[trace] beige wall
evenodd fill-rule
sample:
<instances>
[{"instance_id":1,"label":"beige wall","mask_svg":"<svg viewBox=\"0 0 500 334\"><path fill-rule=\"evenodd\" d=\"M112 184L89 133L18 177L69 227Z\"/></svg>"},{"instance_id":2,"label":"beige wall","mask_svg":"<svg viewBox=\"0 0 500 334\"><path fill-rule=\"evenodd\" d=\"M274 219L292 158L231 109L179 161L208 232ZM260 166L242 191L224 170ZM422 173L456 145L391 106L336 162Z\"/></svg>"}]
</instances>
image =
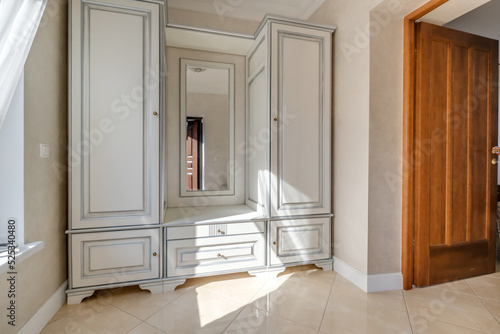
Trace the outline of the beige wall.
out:
<instances>
[{"instance_id":1,"label":"beige wall","mask_svg":"<svg viewBox=\"0 0 500 334\"><path fill-rule=\"evenodd\" d=\"M67 8L66 1L58 0L49 0L45 13L25 66L25 148L24 160L25 170L25 243L44 240L45 248L17 266L18 277L17 286L17 302L18 308L16 328L12 328L6 324L5 311L1 312L0 333L17 333L22 327L57 290L67 278L66 251L66 237L64 233L67 225L67 175L54 172L53 163L58 162L66 166L67 128ZM7 305L6 290L6 275L1 275L0 280L0 309L5 310ZM50 144L50 157L43 159L39 157L39 143Z\"/></svg>"},{"instance_id":2,"label":"beige wall","mask_svg":"<svg viewBox=\"0 0 500 334\"><path fill-rule=\"evenodd\" d=\"M357 1L337 0L328 0L310 17L311 21L338 26L334 36L334 199L334 256L365 274L400 273L401 263L402 137L402 38L403 17L428 0L361 0ZM203 17L197 23L188 17L195 18L188 13L171 11L172 21L218 29L238 31L244 26L225 18L224 22L215 18Z\"/></svg>"},{"instance_id":3,"label":"beige wall","mask_svg":"<svg viewBox=\"0 0 500 334\"><path fill-rule=\"evenodd\" d=\"M335 34L334 89L334 134L334 163L335 229L334 252L335 256L365 274L399 273L401 269L402 161L402 97L403 17L427 1L423 0L369 0L357 1L327 0L311 19L315 21L339 25Z\"/></svg>"}]
</instances>

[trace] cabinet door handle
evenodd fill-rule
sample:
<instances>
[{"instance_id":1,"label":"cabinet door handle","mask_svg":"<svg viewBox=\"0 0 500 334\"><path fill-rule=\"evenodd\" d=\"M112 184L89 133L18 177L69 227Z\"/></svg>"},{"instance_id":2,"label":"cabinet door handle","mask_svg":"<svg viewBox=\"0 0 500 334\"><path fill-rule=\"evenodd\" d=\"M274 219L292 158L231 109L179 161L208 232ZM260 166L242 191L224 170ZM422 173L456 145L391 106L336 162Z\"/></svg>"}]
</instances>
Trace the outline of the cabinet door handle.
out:
<instances>
[{"instance_id":1,"label":"cabinet door handle","mask_svg":"<svg viewBox=\"0 0 500 334\"><path fill-rule=\"evenodd\" d=\"M278 244L274 241L273 244L274 245Z\"/></svg>"},{"instance_id":2,"label":"cabinet door handle","mask_svg":"<svg viewBox=\"0 0 500 334\"><path fill-rule=\"evenodd\" d=\"M157 255L156 251L155 253L154 251L153 256L156 257Z\"/></svg>"},{"instance_id":3,"label":"cabinet door handle","mask_svg":"<svg viewBox=\"0 0 500 334\"><path fill-rule=\"evenodd\" d=\"M159 114L156 112L157 111L153 112L153 115L157 116Z\"/></svg>"}]
</instances>

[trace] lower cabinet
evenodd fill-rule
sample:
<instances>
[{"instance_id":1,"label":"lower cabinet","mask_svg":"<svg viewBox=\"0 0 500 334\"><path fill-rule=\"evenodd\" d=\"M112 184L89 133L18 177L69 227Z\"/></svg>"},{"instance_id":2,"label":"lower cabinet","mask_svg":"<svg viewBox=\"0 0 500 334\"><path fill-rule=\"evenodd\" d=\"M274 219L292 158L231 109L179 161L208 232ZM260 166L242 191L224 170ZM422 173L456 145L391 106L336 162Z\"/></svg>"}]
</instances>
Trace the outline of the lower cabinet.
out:
<instances>
[{"instance_id":1,"label":"lower cabinet","mask_svg":"<svg viewBox=\"0 0 500 334\"><path fill-rule=\"evenodd\" d=\"M297 219L291 220L271 221L270 232L270 265L276 265L297 262L326 259L330 258L330 237L331 233L330 226L330 218L310 218L306 219Z\"/></svg>"},{"instance_id":2,"label":"lower cabinet","mask_svg":"<svg viewBox=\"0 0 500 334\"><path fill-rule=\"evenodd\" d=\"M199 274L213 272L234 271L240 269L252 268L265 266L265 235L261 233L240 235L210 237L202 238L196 238L177 240L171 240L167 241L167 276L172 277Z\"/></svg>"},{"instance_id":3,"label":"lower cabinet","mask_svg":"<svg viewBox=\"0 0 500 334\"><path fill-rule=\"evenodd\" d=\"M71 238L72 260L71 258L72 287L75 288L140 280L160 278L160 234L159 229L144 229L142 230L134 230L90 233L72 234Z\"/></svg>"}]
</instances>

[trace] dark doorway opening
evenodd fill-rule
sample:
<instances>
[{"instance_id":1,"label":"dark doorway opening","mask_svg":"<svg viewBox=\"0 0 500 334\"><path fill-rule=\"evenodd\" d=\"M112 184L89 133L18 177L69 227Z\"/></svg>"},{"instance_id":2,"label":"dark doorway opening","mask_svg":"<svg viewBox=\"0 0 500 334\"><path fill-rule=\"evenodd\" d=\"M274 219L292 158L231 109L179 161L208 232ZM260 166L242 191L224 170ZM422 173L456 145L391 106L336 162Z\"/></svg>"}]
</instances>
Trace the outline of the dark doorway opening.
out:
<instances>
[{"instance_id":1,"label":"dark doorway opening","mask_svg":"<svg viewBox=\"0 0 500 334\"><path fill-rule=\"evenodd\" d=\"M203 174L203 122L203 118L199 117L190 117L186 119L187 134L186 139L186 166L187 188L188 191L202 190L202 186L203 182L202 178Z\"/></svg>"}]
</instances>

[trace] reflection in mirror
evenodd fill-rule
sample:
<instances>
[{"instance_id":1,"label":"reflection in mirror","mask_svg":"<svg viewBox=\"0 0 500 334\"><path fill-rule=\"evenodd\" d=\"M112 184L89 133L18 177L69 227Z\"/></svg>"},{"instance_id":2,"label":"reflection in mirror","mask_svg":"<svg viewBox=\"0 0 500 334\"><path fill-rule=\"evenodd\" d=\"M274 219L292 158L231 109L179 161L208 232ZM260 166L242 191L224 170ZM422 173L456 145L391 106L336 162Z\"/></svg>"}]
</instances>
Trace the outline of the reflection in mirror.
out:
<instances>
[{"instance_id":1,"label":"reflection in mirror","mask_svg":"<svg viewBox=\"0 0 500 334\"><path fill-rule=\"evenodd\" d=\"M234 65L181 59L181 184L181 196L197 196L209 193L213 195L234 194L234 174L231 170L234 146Z\"/></svg>"}]
</instances>

